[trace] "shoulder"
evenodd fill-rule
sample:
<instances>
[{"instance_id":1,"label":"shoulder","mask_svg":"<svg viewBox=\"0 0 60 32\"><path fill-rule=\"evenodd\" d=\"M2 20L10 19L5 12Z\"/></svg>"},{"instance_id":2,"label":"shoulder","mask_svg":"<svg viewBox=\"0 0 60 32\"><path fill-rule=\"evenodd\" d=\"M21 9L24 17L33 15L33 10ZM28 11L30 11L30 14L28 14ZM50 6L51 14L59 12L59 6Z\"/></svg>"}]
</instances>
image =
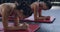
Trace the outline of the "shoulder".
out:
<instances>
[{"instance_id":1,"label":"shoulder","mask_svg":"<svg viewBox=\"0 0 60 32\"><path fill-rule=\"evenodd\" d=\"M14 7L16 6L15 3L4 3L2 4L1 5L1 6L5 6Z\"/></svg>"},{"instance_id":2,"label":"shoulder","mask_svg":"<svg viewBox=\"0 0 60 32\"><path fill-rule=\"evenodd\" d=\"M39 3L40 2L35 2L30 5L34 6L32 5L37 5L38 7Z\"/></svg>"}]
</instances>

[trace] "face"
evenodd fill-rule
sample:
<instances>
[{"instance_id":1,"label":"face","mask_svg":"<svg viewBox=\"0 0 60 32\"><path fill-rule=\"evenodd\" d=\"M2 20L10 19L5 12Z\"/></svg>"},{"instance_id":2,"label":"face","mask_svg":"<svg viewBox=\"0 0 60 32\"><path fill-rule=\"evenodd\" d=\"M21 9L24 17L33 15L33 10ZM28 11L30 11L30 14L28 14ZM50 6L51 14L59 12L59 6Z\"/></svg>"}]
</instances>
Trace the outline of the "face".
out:
<instances>
[{"instance_id":1,"label":"face","mask_svg":"<svg viewBox=\"0 0 60 32\"><path fill-rule=\"evenodd\" d=\"M41 1L39 6L43 9L41 10L47 10L48 8L46 5L46 3L42 2Z\"/></svg>"}]
</instances>

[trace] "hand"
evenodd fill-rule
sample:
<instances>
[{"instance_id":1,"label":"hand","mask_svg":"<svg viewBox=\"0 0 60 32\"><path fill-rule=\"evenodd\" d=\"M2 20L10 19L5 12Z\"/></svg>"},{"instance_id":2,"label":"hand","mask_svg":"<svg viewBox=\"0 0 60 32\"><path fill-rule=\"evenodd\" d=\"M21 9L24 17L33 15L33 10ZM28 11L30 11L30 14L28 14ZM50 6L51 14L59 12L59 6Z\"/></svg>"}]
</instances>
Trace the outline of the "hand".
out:
<instances>
[{"instance_id":1,"label":"hand","mask_svg":"<svg viewBox=\"0 0 60 32\"><path fill-rule=\"evenodd\" d=\"M17 26L14 26L6 28L6 30L17 30L21 29Z\"/></svg>"},{"instance_id":2,"label":"hand","mask_svg":"<svg viewBox=\"0 0 60 32\"><path fill-rule=\"evenodd\" d=\"M50 18L50 16L40 16L42 17L38 17L37 20L49 20Z\"/></svg>"}]
</instances>

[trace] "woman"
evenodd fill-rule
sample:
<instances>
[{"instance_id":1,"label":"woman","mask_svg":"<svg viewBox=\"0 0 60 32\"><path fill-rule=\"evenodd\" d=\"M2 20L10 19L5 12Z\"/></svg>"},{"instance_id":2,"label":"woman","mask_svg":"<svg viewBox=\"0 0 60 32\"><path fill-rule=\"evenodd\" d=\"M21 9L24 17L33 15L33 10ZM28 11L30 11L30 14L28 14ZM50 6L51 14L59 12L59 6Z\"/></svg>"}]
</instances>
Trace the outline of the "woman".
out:
<instances>
[{"instance_id":1,"label":"woman","mask_svg":"<svg viewBox=\"0 0 60 32\"><path fill-rule=\"evenodd\" d=\"M0 12L2 16L2 20L4 28L4 29L11 30L17 30L21 29L21 26L19 26L19 18L20 16L20 20L28 17L32 15L33 12L34 14L35 20L40 18L38 17L37 16L37 8L40 8L42 10L47 10L51 8L52 6L50 2L35 2L30 5L29 5L25 2L19 3L21 2L18 2L14 3L4 3L0 5ZM8 27L8 17L12 12L16 13L14 15L15 18L14 23L15 26L11 27ZM23 25L24 28L22 29L27 29L25 28L29 26L25 23L25 26ZM39 13L39 15L40 15L40 14Z\"/></svg>"}]
</instances>

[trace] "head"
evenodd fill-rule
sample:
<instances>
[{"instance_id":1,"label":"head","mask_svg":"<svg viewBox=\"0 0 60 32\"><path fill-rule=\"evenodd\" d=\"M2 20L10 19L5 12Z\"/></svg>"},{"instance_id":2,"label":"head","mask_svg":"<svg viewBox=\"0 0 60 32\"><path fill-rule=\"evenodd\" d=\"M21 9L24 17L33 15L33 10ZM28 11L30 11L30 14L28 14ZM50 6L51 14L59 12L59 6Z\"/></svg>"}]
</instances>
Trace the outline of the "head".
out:
<instances>
[{"instance_id":1,"label":"head","mask_svg":"<svg viewBox=\"0 0 60 32\"><path fill-rule=\"evenodd\" d=\"M47 10L51 9L52 5L50 2L44 1L42 2L40 2L39 8L40 6L42 10Z\"/></svg>"}]
</instances>

